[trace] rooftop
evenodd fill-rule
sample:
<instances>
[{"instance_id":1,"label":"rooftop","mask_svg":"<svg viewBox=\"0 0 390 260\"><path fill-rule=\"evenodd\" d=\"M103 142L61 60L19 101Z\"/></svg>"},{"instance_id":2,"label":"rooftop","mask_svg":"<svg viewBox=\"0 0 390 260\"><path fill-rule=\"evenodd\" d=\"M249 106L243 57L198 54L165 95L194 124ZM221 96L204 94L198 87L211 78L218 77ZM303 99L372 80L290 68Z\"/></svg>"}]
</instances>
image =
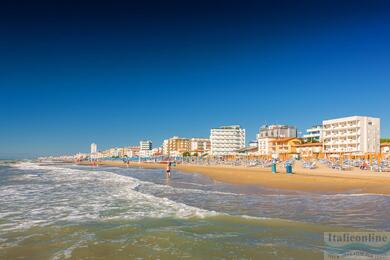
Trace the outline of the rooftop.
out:
<instances>
[{"instance_id":1,"label":"rooftop","mask_svg":"<svg viewBox=\"0 0 390 260\"><path fill-rule=\"evenodd\" d=\"M299 138L295 137L290 137L288 138L275 138L271 139L271 141L278 142L287 142L291 140L297 139L300 140Z\"/></svg>"},{"instance_id":2,"label":"rooftop","mask_svg":"<svg viewBox=\"0 0 390 260\"><path fill-rule=\"evenodd\" d=\"M286 125L264 125L260 127L261 131L263 129L279 129L277 128L281 129L294 128L295 130L295 127L294 126Z\"/></svg>"},{"instance_id":3,"label":"rooftop","mask_svg":"<svg viewBox=\"0 0 390 260\"><path fill-rule=\"evenodd\" d=\"M321 143L305 143L301 144L298 144L297 147L310 147L321 146L322 148L323 144Z\"/></svg>"},{"instance_id":4,"label":"rooftop","mask_svg":"<svg viewBox=\"0 0 390 260\"><path fill-rule=\"evenodd\" d=\"M239 129L242 127L239 125L233 125L229 126L222 126L218 128L211 128L214 129Z\"/></svg>"}]
</instances>

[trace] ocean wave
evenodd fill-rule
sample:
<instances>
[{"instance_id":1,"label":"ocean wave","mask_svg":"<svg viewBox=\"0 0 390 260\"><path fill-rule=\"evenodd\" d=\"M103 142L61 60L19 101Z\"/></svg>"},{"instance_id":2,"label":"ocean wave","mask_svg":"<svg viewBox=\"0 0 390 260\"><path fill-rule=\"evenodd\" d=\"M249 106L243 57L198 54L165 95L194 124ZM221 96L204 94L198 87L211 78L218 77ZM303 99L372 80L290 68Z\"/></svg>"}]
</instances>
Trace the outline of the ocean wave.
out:
<instances>
[{"instance_id":1,"label":"ocean wave","mask_svg":"<svg viewBox=\"0 0 390 260\"><path fill-rule=\"evenodd\" d=\"M5 186L0 192L0 215L6 220L7 226L3 226L2 231L8 231L15 229L25 229L34 226L48 225L60 222L76 222L100 220L155 218L201 218L218 215L215 211L206 210L174 201L169 199L139 192L137 188L144 182L134 178L106 171L93 171L65 168L57 166L23 162L11 166L27 172L24 174L18 174L18 178L15 183ZM40 178L30 178L38 173Z\"/></svg>"}]
</instances>

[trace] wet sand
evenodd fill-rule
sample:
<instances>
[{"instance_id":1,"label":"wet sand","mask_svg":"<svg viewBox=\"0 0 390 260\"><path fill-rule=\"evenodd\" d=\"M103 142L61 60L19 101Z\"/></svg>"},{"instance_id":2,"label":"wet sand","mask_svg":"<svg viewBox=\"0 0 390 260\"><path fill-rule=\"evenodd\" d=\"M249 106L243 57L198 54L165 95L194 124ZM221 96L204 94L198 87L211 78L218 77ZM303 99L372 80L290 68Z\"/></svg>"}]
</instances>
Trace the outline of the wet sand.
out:
<instances>
[{"instance_id":1,"label":"wet sand","mask_svg":"<svg viewBox=\"0 0 390 260\"><path fill-rule=\"evenodd\" d=\"M330 193L381 194L390 195L390 173L380 173L367 171L363 171L356 169L349 171L343 171L331 169L321 165L316 169L304 169L298 165L294 165L294 174L286 175L284 169L278 168L278 174L272 174L270 169L266 168L258 168L237 166L210 166L182 164L178 164L173 170L177 170L183 172L199 173L207 176L217 181L233 184L258 185L265 187L285 190ZM153 168L165 168L166 164L150 163L141 163L135 162L130 164L129 167ZM118 161L100 161L99 165L126 167L125 163ZM82 162L81 165L90 165L90 162Z\"/></svg>"}]
</instances>

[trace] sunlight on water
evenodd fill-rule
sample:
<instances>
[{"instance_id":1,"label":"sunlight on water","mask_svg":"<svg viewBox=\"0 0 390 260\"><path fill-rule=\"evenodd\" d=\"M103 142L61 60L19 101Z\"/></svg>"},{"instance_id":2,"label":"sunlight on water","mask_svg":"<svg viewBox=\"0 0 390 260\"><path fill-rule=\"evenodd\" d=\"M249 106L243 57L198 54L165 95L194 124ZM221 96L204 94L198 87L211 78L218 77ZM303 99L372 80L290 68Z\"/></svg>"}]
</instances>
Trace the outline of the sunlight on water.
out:
<instances>
[{"instance_id":1,"label":"sunlight on water","mask_svg":"<svg viewBox=\"0 0 390 260\"><path fill-rule=\"evenodd\" d=\"M344 229L335 225L349 227L366 227L388 229L385 207L389 208L389 198L385 196L365 196L302 194L283 194L279 191L236 186L219 183L198 175L176 173L168 181L159 170L81 167L69 165L40 165L33 163L19 163L0 166L0 258L13 258L27 256L31 259L54 258L112 257L116 258L135 257L169 258L174 257L231 257L279 259L283 258L310 259L322 257L322 236L324 231Z\"/></svg>"}]
</instances>

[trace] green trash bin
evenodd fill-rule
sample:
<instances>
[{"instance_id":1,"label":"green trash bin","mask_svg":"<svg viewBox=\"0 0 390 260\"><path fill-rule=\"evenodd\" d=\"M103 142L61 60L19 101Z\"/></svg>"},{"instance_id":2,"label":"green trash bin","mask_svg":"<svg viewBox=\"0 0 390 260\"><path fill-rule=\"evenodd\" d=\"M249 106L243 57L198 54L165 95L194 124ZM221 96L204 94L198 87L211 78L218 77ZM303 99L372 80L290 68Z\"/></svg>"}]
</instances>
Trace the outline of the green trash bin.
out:
<instances>
[{"instance_id":1,"label":"green trash bin","mask_svg":"<svg viewBox=\"0 0 390 260\"><path fill-rule=\"evenodd\" d=\"M288 174L292 174L292 165L290 164L286 164L286 173Z\"/></svg>"},{"instance_id":2,"label":"green trash bin","mask_svg":"<svg viewBox=\"0 0 390 260\"><path fill-rule=\"evenodd\" d=\"M272 168L271 166L272 170L272 173L276 173L276 163L272 163Z\"/></svg>"}]
</instances>

